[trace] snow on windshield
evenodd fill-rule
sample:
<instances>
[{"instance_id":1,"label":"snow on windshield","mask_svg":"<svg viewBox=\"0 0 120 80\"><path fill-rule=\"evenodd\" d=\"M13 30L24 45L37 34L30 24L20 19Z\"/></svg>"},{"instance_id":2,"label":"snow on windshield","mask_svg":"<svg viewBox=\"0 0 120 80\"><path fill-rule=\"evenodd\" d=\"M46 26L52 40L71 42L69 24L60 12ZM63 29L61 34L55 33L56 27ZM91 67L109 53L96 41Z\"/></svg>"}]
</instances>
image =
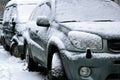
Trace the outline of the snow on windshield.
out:
<instances>
[{"instance_id":1,"label":"snow on windshield","mask_svg":"<svg viewBox=\"0 0 120 80\"><path fill-rule=\"evenodd\" d=\"M118 17L120 14L120 7L115 3L111 1L101 0L57 0L56 5L56 20L61 22L64 21L74 21L72 20L79 21L88 21L103 20L120 21L120 17Z\"/></svg>"},{"instance_id":2,"label":"snow on windshield","mask_svg":"<svg viewBox=\"0 0 120 80\"><path fill-rule=\"evenodd\" d=\"M32 11L36 5L37 4L22 4L20 5L19 5L18 9L19 21L26 22L28 19Z\"/></svg>"}]
</instances>

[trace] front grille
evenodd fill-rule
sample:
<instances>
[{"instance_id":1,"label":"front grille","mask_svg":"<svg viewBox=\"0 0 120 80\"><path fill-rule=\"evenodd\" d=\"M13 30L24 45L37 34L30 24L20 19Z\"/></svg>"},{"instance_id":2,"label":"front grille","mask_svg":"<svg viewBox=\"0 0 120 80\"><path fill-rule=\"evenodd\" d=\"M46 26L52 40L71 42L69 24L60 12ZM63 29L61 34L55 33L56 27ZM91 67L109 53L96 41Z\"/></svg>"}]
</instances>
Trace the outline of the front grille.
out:
<instances>
[{"instance_id":1,"label":"front grille","mask_svg":"<svg viewBox=\"0 0 120 80\"><path fill-rule=\"evenodd\" d=\"M120 80L120 74L112 74L108 76L106 80Z\"/></svg>"},{"instance_id":2,"label":"front grille","mask_svg":"<svg viewBox=\"0 0 120 80\"><path fill-rule=\"evenodd\" d=\"M111 39L113 40L108 40L108 49L111 51L116 52L120 52L120 39Z\"/></svg>"}]
</instances>

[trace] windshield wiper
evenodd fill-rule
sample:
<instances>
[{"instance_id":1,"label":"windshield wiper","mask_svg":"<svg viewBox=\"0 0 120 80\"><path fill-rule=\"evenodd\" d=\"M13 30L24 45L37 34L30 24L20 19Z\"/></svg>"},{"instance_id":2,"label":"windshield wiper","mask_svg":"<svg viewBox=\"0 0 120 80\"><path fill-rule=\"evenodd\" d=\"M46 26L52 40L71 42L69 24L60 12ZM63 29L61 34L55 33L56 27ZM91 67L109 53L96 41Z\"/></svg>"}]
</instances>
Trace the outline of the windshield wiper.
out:
<instances>
[{"instance_id":1,"label":"windshield wiper","mask_svg":"<svg viewBox=\"0 0 120 80\"><path fill-rule=\"evenodd\" d=\"M113 20L96 20L93 22L113 22Z\"/></svg>"},{"instance_id":2,"label":"windshield wiper","mask_svg":"<svg viewBox=\"0 0 120 80\"><path fill-rule=\"evenodd\" d=\"M79 22L81 21L72 20L70 21L62 21L61 23L73 22Z\"/></svg>"}]
</instances>

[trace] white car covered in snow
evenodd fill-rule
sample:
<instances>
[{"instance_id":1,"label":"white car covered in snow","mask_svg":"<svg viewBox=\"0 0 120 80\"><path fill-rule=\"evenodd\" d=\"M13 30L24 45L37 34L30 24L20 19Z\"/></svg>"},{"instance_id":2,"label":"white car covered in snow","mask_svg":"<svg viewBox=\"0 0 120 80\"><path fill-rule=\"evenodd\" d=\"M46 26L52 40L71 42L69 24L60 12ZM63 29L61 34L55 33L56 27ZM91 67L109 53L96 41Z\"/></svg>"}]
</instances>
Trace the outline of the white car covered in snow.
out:
<instances>
[{"instance_id":1,"label":"white car covered in snow","mask_svg":"<svg viewBox=\"0 0 120 80\"><path fill-rule=\"evenodd\" d=\"M120 78L120 8L117 4L110 0L46 0L38 6L37 7L32 13L30 18L27 24L28 30L24 32L27 60L28 58L28 67L29 71L35 71L40 69L38 69L38 65L42 65L40 66L47 68L48 72L48 77L49 79L58 78L54 80L59 80L91 80L119 80Z\"/></svg>"},{"instance_id":2,"label":"white car covered in snow","mask_svg":"<svg viewBox=\"0 0 120 80\"><path fill-rule=\"evenodd\" d=\"M3 45L6 50L10 50L11 54L17 56L17 57L20 56L23 58L23 41L22 32L26 29L24 25L25 25L32 11L40 1L41 0L33 0L35 1L31 0L12 0L8 2L6 6L4 11L3 22L3 33L4 35L2 37Z\"/></svg>"}]
</instances>

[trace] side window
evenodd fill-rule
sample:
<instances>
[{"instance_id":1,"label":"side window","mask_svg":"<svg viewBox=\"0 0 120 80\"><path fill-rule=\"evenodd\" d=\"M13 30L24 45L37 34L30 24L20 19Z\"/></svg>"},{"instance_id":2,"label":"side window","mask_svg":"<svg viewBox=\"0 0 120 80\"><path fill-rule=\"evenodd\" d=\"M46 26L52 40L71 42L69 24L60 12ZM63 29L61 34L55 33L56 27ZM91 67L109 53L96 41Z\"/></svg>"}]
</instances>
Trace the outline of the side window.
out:
<instances>
[{"instance_id":1,"label":"side window","mask_svg":"<svg viewBox=\"0 0 120 80\"><path fill-rule=\"evenodd\" d=\"M49 18L50 18L50 12L51 14L50 8L47 4L43 4L39 6L36 10L32 16L31 20L37 21L36 20L39 15L40 16L45 16Z\"/></svg>"},{"instance_id":2,"label":"side window","mask_svg":"<svg viewBox=\"0 0 120 80\"><path fill-rule=\"evenodd\" d=\"M9 22L11 18L12 12L12 6L7 8L6 9L4 13L4 21Z\"/></svg>"},{"instance_id":3,"label":"side window","mask_svg":"<svg viewBox=\"0 0 120 80\"><path fill-rule=\"evenodd\" d=\"M3 20L6 22L8 22L8 18L10 17L8 17L10 13L8 12L10 11L9 8L6 8L4 12L4 15Z\"/></svg>"},{"instance_id":4,"label":"side window","mask_svg":"<svg viewBox=\"0 0 120 80\"><path fill-rule=\"evenodd\" d=\"M6 17L8 10L8 8L5 8L3 17L3 21L6 21L7 15Z\"/></svg>"},{"instance_id":5,"label":"side window","mask_svg":"<svg viewBox=\"0 0 120 80\"><path fill-rule=\"evenodd\" d=\"M12 12L11 17L12 15L11 20L14 19L15 22L17 19L17 10L16 6L13 6Z\"/></svg>"}]
</instances>

